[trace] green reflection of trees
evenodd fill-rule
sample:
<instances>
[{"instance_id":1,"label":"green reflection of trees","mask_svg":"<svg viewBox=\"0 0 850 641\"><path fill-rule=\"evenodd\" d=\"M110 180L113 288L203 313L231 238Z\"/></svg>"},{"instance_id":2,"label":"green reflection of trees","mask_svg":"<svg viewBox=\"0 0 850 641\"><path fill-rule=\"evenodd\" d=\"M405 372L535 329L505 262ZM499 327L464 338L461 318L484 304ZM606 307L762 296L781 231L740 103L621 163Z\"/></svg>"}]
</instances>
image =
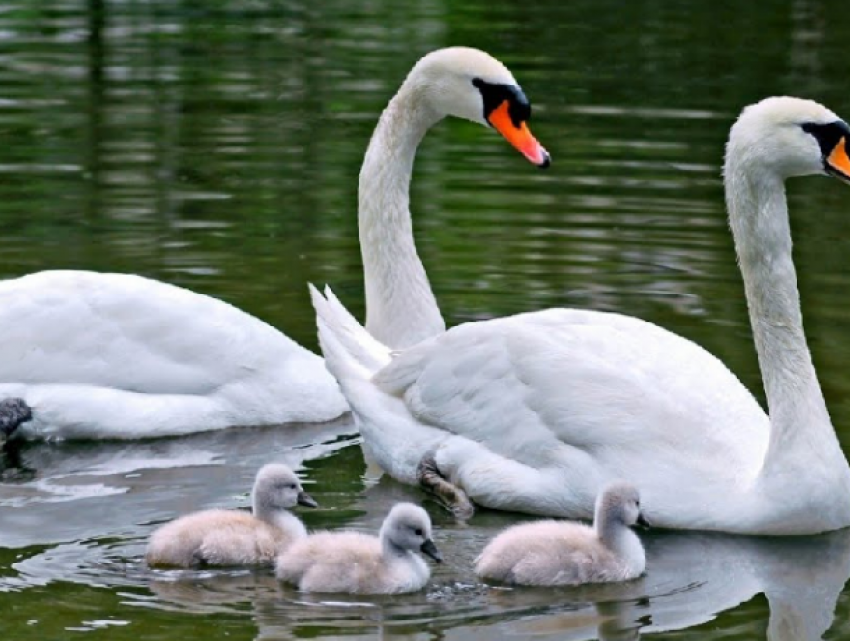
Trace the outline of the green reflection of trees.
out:
<instances>
[{"instance_id":1,"label":"green reflection of trees","mask_svg":"<svg viewBox=\"0 0 850 641\"><path fill-rule=\"evenodd\" d=\"M570 303L633 314L692 337L723 358L755 392L760 389L741 288L724 214L719 169L727 129L742 106L769 94L789 93L814 97L848 116L845 63L850 14L834 0L762 0L758 2L683 0L490 0L428 0L420 2L325 0L1 0L0 7L0 251L0 275L11 276L46 268L68 267L140 272L222 297L276 325L301 342L315 347L313 319L303 283L330 281L356 314L364 312L356 226L356 186L360 161L378 114L418 56L443 45L466 44L490 51L509 64L535 105L534 130L556 159L549 173L535 171L494 135L469 123L443 123L425 140L417 163L412 202L421 253L450 323ZM849 423L850 378L843 372L848 359L847 194L838 185L812 180L790 185L792 212L807 328L833 416L840 427ZM125 612L110 591L56 583L17 601L17 618L37 618L56 601L76 605L56 612L50 630L35 625L14 638L53 638L82 619L77 610ZM179 637L189 624L198 639L229 620L157 612L164 639ZM110 630L109 639L140 634L134 625ZM711 630L701 629L692 638L708 638ZM242 622L231 633L245 636Z\"/></svg>"},{"instance_id":2,"label":"green reflection of trees","mask_svg":"<svg viewBox=\"0 0 850 641\"><path fill-rule=\"evenodd\" d=\"M5 634L17 641L41 641L45 639L65 639L80 635L95 635L115 641L132 641L143 638L147 641L172 641L178 638L204 639L225 638L237 641L248 641L255 638L255 631L235 611L231 614L215 613L212 608L201 616L190 616L176 608L158 610L153 618L147 608L127 604L127 598L132 594L141 591L136 588L126 588L123 594L111 590L72 583L55 583L31 592L29 599L15 598L14 614L5 618L3 629Z\"/></svg>"},{"instance_id":3,"label":"green reflection of trees","mask_svg":"<svg viewBox=\"0 0 850 641\"><path fill-rule=\"evenodd\" d=\"M412 202L421 253L450 322L569 303L636 314L700 340L758 387L741 291L723 211L718 169L728 125L741 106L770 93L801 93L843 107L843 48L850 18L827 1L771 0L755 3L672 0L543 2L431 0L424 2L201 1L18 0L4 2L0 25L7 35L0 76L7 102L0 105L2 203L0 209L5 276L53 266L137 271L220 296L272 322L311 346L314 331L304 281L331 281L357 313L362 314L362 287L356 233L356 187L359 164L377 115L418 56L447 44L467 44L489 50L510 65L535 105L534 129L556 158L549 173L536 172L495 136L469 123L445 123L428 136L418 159ZM792 186L801 276L813 336L837 336L844 314L835 294L842 285L843 219L837 187ZM820 282L837 283L821 294Z\"/></svg>"}]
</instances>

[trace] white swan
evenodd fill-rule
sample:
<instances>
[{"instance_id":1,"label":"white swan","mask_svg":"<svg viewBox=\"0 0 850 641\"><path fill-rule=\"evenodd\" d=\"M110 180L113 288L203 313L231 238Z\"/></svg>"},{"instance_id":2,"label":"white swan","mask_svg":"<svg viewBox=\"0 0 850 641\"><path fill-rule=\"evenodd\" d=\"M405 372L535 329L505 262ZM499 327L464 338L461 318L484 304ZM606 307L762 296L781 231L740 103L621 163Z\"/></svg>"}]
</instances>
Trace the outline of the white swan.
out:
<instances>
[{"instance_id":1,"label":"white swan","mask_svg":"<svg viewBox=\"0 0 850 641\"><path fill-rule=\"evenodd\" d=\"M331 294L326 301L313 289L323 353L359 420L365 447L375 462L397 479L413 483L437 470L484 506L555 516L590 518L595 495L612 478L623 478L640 489L644 515L656 526L767 534L813 533L850 526L850 471L831 424L803 333L784 186L787 177L825 173L850 182L850 164L845 147L850 130L834 113L812 101L783 97L767 99L745 109L730 132L724 171L729 216L745 286L754 336L768 401L769 417L735 376L720 361L699 346L648 322L617 314L557 309L458 326L396 355L368 336Z\"/></svg>"},{"instance_id":2,"label":"white swan","mask_svg":"<svg viewBox=\"0 0 850 641\"><path fill-rule=\"evenodd\" d=\"M548 167L550 156L530 133L527 123L531 115L530 104L509 70L501 63L482 51L463 47L453 47L435 51L422 58L414 67L383 113L366 152L359 183L359 234L364 271L367 318L366 329L383 344L395 349L407 347L444 332L445 325L415 247L409 204L409 187L416 149L429 128L447 116L453 116L495 128L531 162L540 167Z\"/></svg>"},{"instance_id":3,"label":"white swan","mask_svg":"<svg viewBox=\"0 0 850 641\"><path fill-rule=\"evenodd\" d=\"M150 566L192 567L198 565L254 565L270 563L292 543L308 535L303 523L288 510L297 505L316 507L317 503L304 491L298 478L287 465L280 464L266 464L258 471L252 491L252 514L239 510L209 509L185 515L158 528L151 536L146 553L146 560Z\"/></svg>"},{"instance_id":4,"label":"white swan","mask_svg":"<svg viewBox=\"0 0 850 641\"><path fill-rule=\"evenodd\" d=\"M74 271L43 272L0 283L0 399L20 398L32 409L33 419L18 431L27 436L77 438L130 438L172 435L236 426L332 420L349 409L322 360L265 323L219 300L138 276ZM428 128L448 114L493 126L534 163L545 167L549 157L526 128L531 108L510 72L491 56L473 49L455 48L437 51L420 60L385 110L370 142L360 175L359 220L370 331L391 347L405 347L446 329L413 242L408 192L416 146Z\"/></svg>"},{"instance_id":5,"label":"white swan","mask_svg":"<svg viewBox=\"0 0 850 641\"><path fill-rule=\"evenodd\" d=\"M634 487L623 482L615 482L605 487L597 499L592 527L582 523L547 520L515 525L501 532L488 543L475 562L475 572L480 577L517 585L554 586L625 581L639 577L645 571L646 561L643 544L630 527L642 522L639 495Z\"/></svg>"},{"instance_id":6,"label":"white swan","mask_svg":"<svg viewBox=\"0 0 850 641\"><path fill-rule=\"evenodd\" d=\"M217 299L139 276L78 271L45 271L0 283L0 354L0 398L21 397L32 410L32 420L17 430L25 436L75 438L132 438L174 435L233 426L331 420L347 411L347 406L319 357L306 350L269 325Z\"/></svg>"},{"instance_id":7,"label":"white swan","mask_svg":"<svg viewBox=\"0 0 850 641\"><path fill-rule=\"evenodd\" d=\"M430 518L421 507L408 503L397 503L390 511L381 528L379 537L351 531L315 533L297 541L278 557L275 571L278 579L294 584L303 592L336 592L360 594L395 594L412 592L422 589L430 577L429 567L417 553L421 551L439 563L442 558L432 539Z\"/></svg>"}]
</instances>

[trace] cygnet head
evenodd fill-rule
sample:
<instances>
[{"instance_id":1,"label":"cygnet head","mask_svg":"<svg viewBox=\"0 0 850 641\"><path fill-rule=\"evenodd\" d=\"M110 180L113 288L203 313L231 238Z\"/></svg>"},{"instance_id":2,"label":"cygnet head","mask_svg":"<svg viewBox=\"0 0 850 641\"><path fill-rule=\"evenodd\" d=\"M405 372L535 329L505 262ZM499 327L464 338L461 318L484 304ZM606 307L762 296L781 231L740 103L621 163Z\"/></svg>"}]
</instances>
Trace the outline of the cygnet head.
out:
<instances>
[{"instance_id":1,"label":"cygnet head","mask_svg":"<svg viewBox=\"0 0 850 641\"><path fill-rule=\"evenodd\" d=\"M303 490L300 480L288 466L281 464L267 464L258 471L252 492L254 514L258 515L279 510L287 510L298 505L310 507L318 507L318 503Z\"/></svg>"},{"instance_id":2,"label":"cygnet head","mask_svg":"<svg viewBox=\"0 0 850 641\"><path fill-rule=\"evenodd\" d=\"M648 523L642 514L639 493L635 487L623 481L617 481L606 486L599 495L596 502L595 517L597 521L601 520L608 525L619 523L629 527L638 524L648 527Z\"/></svg>"},{"instance_id":3,"label":"cygnet head","mask_svg":"<svg viewBox=\"0 0 850 641\"><path fill-rule=\"evenodd\" d=\"M407 83L424 92L423 97L440 118L449 115L468 120L494 128L531 162L543 169L550 164L550 156L530 132L527 123L531 117L531 105L511 73L502 63L483 51L465 47L452 47L435 51L420 59L408 76Z\"/></svg>"},{"instance_id":4,"label":"cygnet head","mask_svg":"<svg viewBox=\"0 0 850 641\"><path fill-rule=\"evenodd\" d=\"M736 168L736 163L756 165L763 171L769 171L783 180L790 177L817 174L831 175L850 183L850 160L847 153L850 135L850 127L832 111L814 101L791 97L770 97L745 108L731 130L727 149L724 173L728 176Z\"/></svg>"},{"instance_id":5,"label":"cygnet head","mask_svg":"<svg viewBox=\"0 0 850 641\"><path fill-rule=\"evenodd\" d=\"M382 540L394 548L406 551L420 551L428 556L438 563L442 562L442 557L431 538L432 534L430 518L424 509L411 503L398 503L391 509L382 526L380 534Z\"/></svg>"}]
</instances>

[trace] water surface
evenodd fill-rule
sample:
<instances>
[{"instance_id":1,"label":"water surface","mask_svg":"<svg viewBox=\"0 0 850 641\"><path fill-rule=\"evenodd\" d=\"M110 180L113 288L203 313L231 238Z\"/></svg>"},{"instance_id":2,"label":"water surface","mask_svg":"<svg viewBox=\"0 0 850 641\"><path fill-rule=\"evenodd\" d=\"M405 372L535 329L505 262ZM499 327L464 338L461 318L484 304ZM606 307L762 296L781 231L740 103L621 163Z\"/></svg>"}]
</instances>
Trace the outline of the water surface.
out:
<instances>
[{"instance_id":1,"label":"water surface","mask_svg":"<svg viewBox=\"0 0 850 641\"><path fill-rule=\"evenodd\" d=\"M0 278L51 267L136 272L228 300L315 350L315 330L305 282L330 283L354 313L363 316L363 292L356 228L356 188L359 165L377 116L416 59L433 48L461 43L485 49L508 63L534 104L533 129L556 161L548 173L535 170L493 133L468 123L443 123L426 138L417 161L411 201L420 251L448 324L561 305L620 311L655 322L700 343L724 360L761 399L761 386L723 205L719 168L727 129L742 106L767 95L788 93L815 98L849 118L845 64L850 14L836 3L812 0L765 0L760 3L602 0L361 2L0 0ZM421 493L368 472L349 423L319 428L251 429L140 443L35 443L18 453L19 476L0 484L0 631L9 639L465 639L754 639L848 639L849 534L777 540L697 534L647 533L648 575L628 585L555 590L494 589L471 576L471 562L489 536L521 517L484 511L462 528L428 503L447 562L422 594L385 598L305 598L262 571L153 572L140 561L146 537L155 525L193 508L246 505L255 469L271 459L297 466L322 509L302 513L308 526L375 529L394 500L424 501ZM839 437L850 448L849 359L847 190L834 181L808 179L789 184L797 265L810 343Z\"/></svg>"}]
</instances>

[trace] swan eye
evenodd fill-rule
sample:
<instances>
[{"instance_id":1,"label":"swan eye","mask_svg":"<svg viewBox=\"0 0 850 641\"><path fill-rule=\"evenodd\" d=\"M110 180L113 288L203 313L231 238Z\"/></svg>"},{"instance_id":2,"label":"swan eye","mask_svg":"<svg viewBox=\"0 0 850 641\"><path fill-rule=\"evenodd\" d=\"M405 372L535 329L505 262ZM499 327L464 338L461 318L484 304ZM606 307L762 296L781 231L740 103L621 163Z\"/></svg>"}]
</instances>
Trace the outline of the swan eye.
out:
<instances>
[{"instance_id":1,"label":"swan eye","mask_svg":"<svg viewBox=\"0 0 850 641\"><path fill-rule=\"evenodd\" d=\"M420 528L416 528L414 531L414 533L418 536L422 536L423 534L423 530Z\"/></svg>"},{"instance_id":2,"label":"swan eye","mask_svg":"<svg viewBox=\"0 0 850 641\"><path fill-rule=\"evenodd\" d=\"M850 181L850 159L847 154L846 146L850 136L850 127L844 122L839 120L829 123L804 123L800 125L803 131L812 135L818 143L820 148L826 173L836 176L846 181Z\"/></svg>"},{"instance_id":3,"label":"swan eye","mask_svg":"<svg viewBox=\"0 0 850 641\"><path fill-rule=\"evenodd\" d=\"M841 120L828 123L819 123L807 122L799 124L803 131L813 136L819 144L821 151L825 157L829 155L839 143L841 139L850 136L850 127Z\"/></svg>"},{"instance_id":4,"label":"swan eye","mask_svg":"<svg viewBox=\"0 0 850 641\"><path fill-rule=\"evenodd\" d=\"M508 106L508 114L514 126L518 127L531 119L531 105L519 85L493 84L478 78L473 78L472 83L481 93L484 106L484 118L489 122L489 116L507 100Z\"/></svg>"}]
</instances>

